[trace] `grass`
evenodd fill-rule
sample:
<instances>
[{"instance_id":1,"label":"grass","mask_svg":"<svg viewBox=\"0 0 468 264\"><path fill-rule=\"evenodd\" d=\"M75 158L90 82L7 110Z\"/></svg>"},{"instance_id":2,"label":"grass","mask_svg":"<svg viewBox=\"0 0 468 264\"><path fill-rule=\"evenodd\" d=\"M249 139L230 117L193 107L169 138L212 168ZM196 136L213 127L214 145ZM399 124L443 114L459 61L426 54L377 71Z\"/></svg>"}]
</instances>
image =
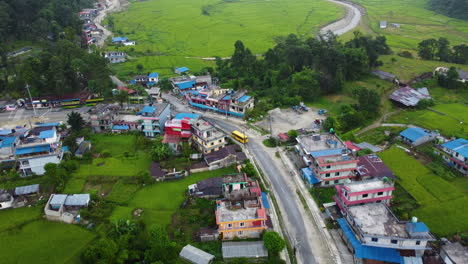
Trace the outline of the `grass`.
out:
<instances>
[{"instance_id":1,"label":"grass","mask_svg":"<svg viewBox=\"0 0 468 264\"><path fill-rule=\"evenodd\" d=\"M389 139L388 138L385 134L385 131L390 131L390 137L394 136L398 134L403 130L406 129L403 127L377 127L379 128L372 129L363 133L363 134L359 135L358 138L360 142L367 142L371 144L380 144L384 141Z\"/></svg>"},{"instance_id":2,"label":"grass","mask_svg":"<svg viewBox=\"0 0 468 264\"><path fill-rule=\"evenodd\" d=\"M434 38L445 37L454 45L465 43L468 36L468 29L466 21L450 18L427 9L427 0L394 0L390 1L372 0L352 0L360 4L366 8L366 14L365 18L368 22L368 26L376 34L384 35L387 39L387 43L391 46L398 49L416 49L419 42L425 39ZM379 22L383 20L388 21L388 23L397 23L401 25L399 29L389 27L386 29L379 29Z\"/></svg>"},{"instance_id":3,"label":"grass","mask_svg":"<svg viewBox=\"0 0 468 264\"><path fill-rule=\"evenodd\" d=\"M119 180L112 186L112 190L111 191L106 197L107 200L120 204L128 202L128 201L133 195L136 192L140 189L140 185L132 184L125 184L123 180Z\"/></svg>"},{"instance_id":4,"label":"grass","mask_svg":"<svg viewBox=\"0 0 468 264\"><path fill-rule=\"evenodd\" d=\"M2 232L9 229L16 228L26 223L39 219L40 215L42 212L42 207L25 207L21 208L2 210L0 213L0 232Z\"/></svg>"},{"instance_id":5,"label":"grass","mask_svg":"<svg viewBox=\"0 0 468 264\"><path fill-rule=\"evenodd\" d=\"M386 123L397 123L412 124L433 130L439 130L442 135L449 137L455 136L458 137L467 137L468 135L468 112L468 108L466 105L454 103L455 104L440 104L433 107L436 110L444 113L447 115L443 115L429 110L413 110L403 111L389 117ZM463 123L459 122L463 121Z\"/></svg>"},{"instance_id":6,"label":"grass","mask_svg":"<svg viewBox=\"0 0 468 264\"><path fill-rule=\"evenodd\" d=\"M198 0L194 1L184 0L178 1L162 0L156 1L150 1L133 2L127 11L113 15L115 22L114 36L121 34L137 42L137 46L131 47L134 51L128 53L133 57L137 57L140 62L149 61L143 64L148 71L156 70L163 74L170 73L169 67L191 65L193 70L199 71L204 65L186 57L196 57L229 56L233 53L235 41L240 40L256 54L262 53L275 45L275 36L282 36L292 33L302 36L313 36L320 27L343 16L344 12L342 7L323 0L276 0L264 1L242 0ZM115 69L127 68L135 69L133 61L129 67L119 65ZM130 51L129 47L121 50Z\"/></svg>"},{"instance_id":7,"label":"grass","mask_svg":"<svg viewBox=\"0 0 468 264\"><path fill-rule=\"evenodd\" d=\"M0 253L3 263L38 263L36 264L45 263L49 264L56 263L65 263L76 257L84 246L90 243L96 235L78 226L51 222L40 220L25 225L22 229L12 231L2 232L0 238Z\"/></svg>"},{"instance_id":8,"label":"grass","mask_svg":"<svg viewBox=\"0 0 468 264\"><path fill-rule=\"evenodd\" d=\"M336 193L336 191L335 187L328 187L326 188L314 188L310 189L310 192L312 196L315 200L319 202L319 204L334 202L333 197Z\"/></svg>"},{"instance_id":9,"label":"grass","mask_svg":"<svg viewBox=\"0 0 468 264\"><path fill-rule=\"evenodd\" d=\"M413 157L408 155L403 150L393 147L379 154L379 155L398 177L398 182L410 195L416 199L420 207L410 212L428 225L432 232L440 236L445 236L468 230L468 213L464 208L468 199L468 194L456 185L468 186L468 179L464 178L457 178L457 180L452 182L447 181L437 176Z\"/></svg>"}]
</instances>

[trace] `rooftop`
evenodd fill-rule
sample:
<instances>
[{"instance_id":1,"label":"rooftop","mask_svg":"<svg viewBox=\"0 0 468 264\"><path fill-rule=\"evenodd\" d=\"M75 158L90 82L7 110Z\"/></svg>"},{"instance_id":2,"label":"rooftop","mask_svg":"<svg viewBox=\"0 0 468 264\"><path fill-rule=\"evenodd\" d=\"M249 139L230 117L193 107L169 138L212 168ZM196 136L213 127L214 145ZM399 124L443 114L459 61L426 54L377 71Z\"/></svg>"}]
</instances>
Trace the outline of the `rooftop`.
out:
<instances>
[{"instance_id":1,"label":"rooftop","mask_svg":"<svg viewBox=\"0 0 468 264\"><path fill-rule=\"evenodd\" d=\"M374 180L362 181L354 182L346 184L345 183L343 187L348 190L352 193L357 192L380 189L393 187L393 184L389 182L384 182L383 180L373 179Z\"/></svg>"},{"instance_id":2,"label":"rooftop","mask_svg":"<svg viewBox=\"0 0 468 264\"><path fill-rule=\"evenodd\" d=\"M379 157L373 154L369 155L363 156L358 157L358 165L357 170L360 176L363 177L373 177L377 178L388 177L394 179L395 179L395 175L393 173Z\"/></svg>"},{"instance_id":3,"label":"rooftop","mask_svg":"<svg viewBox=\"0 0 468 264\"><path fill-rule=\"evenodd\" d=\"M416 141L421 138L430 134L429 132L421 128L415 127L411 127L406 129L400 133L400 136L407 138L413 141Z\"/></svg>"},{"instance_id":4,"label":"rooftop","mask_svg":"<svg viewBox=\"0 0 468 264\"><path fill-rule=\"evenodd\" d=\"M238 173L240 174L223 175L222 180L223 178L223 184L237 183L246 182L247 182L247 177L242 173Z\"/></svg>"},{"instance_id":5,"label":"rooftop","mask_svg":"<svg viewBox=\"0 0 468 264\"><path fill-rule=\"evenodd\" d=\"M466 260L468 260L468 248L464 247L458 242L454 243L442 246L443 251L447 252L446 253L452 261L454 263L465 263Z\"/></svg>"},{"instance_id":6,"label":"rooftop","mask_svg":"<svg viewBox=\"0 0 468 264\"><path fill-rule=\"evenodd\" d=\"M188 244L189 245L184 246L180 253L179 256L195 264L208 264L215 258L214 255L208 253L204 251L192 246Z\"/></svg>"},{"instance_id":7,"label":"rooftop","mask_svg":"<svg viewBox=\"0 0 468 264\"><path fill-rule=\"evenodd\" d=\"M250 258L267 257L268 253L264 245L263 241L250 241L248 242L222 242L222 248L223 258Z\"/></svg>"},{"instance_id":8,"label":"rooftop","mask_svg":"<svg viewBox=\"0 0 468 264\"><path fill-rule=\"evenodd\" d=\"M0 142L0 148L7 147L11 147L13 145L17 138L16 136L12 136L14 137L9 137L3 138Z\"/></svg>"},{"instance_id":9,"label":"rooftop","mask_svg":"<svg viewBox=\"0 0 468 264\"><path fill-rule=\"evenodd\" d=\"M39 192L39 184L33 184L35 185L20 186L15 188L14 194L17 195L23 195L37 193Z\"/></svg>"},{"instance_id":10,"label":"rooftop","mask_svg":"<svg viewBox=\"0 0 468 264\"><path fill-rule=\"evenodd\" d=\"M217 210L216 210L219 222L227 222L245 220L251 220L256 219L261 217L265 217L265 215L262 216L258 214L258 210L262 209L261 203L258 197L253 199L238 201L219 201L217 205Z\"/></svg>"},{"instance_id":11,"label":"rooftop","mask_svg":"<svg viewBox=\"0 0 468 264\"><path fill-rule=\"evenodd\" d=\"M296 138L298 142L308 153L314 157L329 156L334 155L338 155L342 154L343 150L348 150L344 144L336 135L328 133L321 133L323 134L306 135L300 136Z\"/></svg>"},{"instance_id":12,"label":"rooftop","mask_svg":"<svg viewBox=\"0 0 468 264\"><path fill-rule=\"evenodd\" d=\"M169 106L167 103L158 103L156 104L152 104L152 106L144 106L142 110L142 111L138 112L144 115L149 115L155 117L159 117L164 110Z\"/></svg>"},{"instance_id":13,"label":"rooftop","mask_svg":"<svg viewBox=\"0 0 468 264\"><path fill-rule=\"evenodd\" d=\"M201 116L200 114L188 113L179 113L175 115L173 119L181 120L182 119L196 119Z\"/></svg>"},{"instance_id":14,"label":"rooftop","mask_svg":"<svg viewBox=\"0 0 468 264\"><path fill-rule=\"evenodd\" d=\"M391 99L400 103L406 106L416 106L421 99L428 99L431 97L427 94L424 93L426 92L422 90L421 89L422 93L408 86L399 89L394 92L390 95L390 99Z\"/></svg>"},{"instance_id":15,"label":"rooftop","mask_svg":"<svg viewBox=\"0 0 468 264\"><path fill-rule=\"evenodd\" d=\"M464 157L468 157L468 140L461 138L455 140L447 142L441 145L444 147L452 150L458 153Z\"/></svg>"}]
</instances>

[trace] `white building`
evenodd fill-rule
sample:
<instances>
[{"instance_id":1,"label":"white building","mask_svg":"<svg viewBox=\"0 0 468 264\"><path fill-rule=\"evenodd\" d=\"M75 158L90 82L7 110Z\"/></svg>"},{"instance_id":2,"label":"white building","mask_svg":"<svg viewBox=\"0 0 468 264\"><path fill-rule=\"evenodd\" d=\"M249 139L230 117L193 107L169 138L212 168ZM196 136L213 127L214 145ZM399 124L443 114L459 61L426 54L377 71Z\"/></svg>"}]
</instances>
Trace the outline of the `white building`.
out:
<instances>
[{"instance_id":1,"label":"white building","mask_svg":"<svg viewBox=\"0 0 468 264\"><path fill-rule=\"evenodd\" d=\"M79 210L82 208L87 207L90 201L90 194L52 194L49 199L44 209L44 212L47 219L53 221L61 221L67 223L79 223L81 219L78 214Z\"/></svg>"}]
</instances>

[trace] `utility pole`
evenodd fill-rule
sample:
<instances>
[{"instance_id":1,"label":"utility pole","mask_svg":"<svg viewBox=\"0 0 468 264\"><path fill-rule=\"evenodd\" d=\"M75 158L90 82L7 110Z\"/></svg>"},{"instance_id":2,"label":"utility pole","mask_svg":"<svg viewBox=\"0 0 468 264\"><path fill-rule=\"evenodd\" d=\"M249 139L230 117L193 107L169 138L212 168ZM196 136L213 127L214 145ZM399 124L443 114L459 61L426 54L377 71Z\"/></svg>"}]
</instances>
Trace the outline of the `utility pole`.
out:
<instances>
[{"instance_id":1,"label":"utility pole","mask_svg":"<svg viewBox=\"0 0 468 264\"><path fill-rule=\"evenodd\" d=\"M32 107L33 107L34 112L34 116L37 117L37 115L35 107L33 103L32 97L30 91L29 87L30 89L30 87L27 83L25 87L27 89L30 99Z\"/></svg>"}]
</instances>

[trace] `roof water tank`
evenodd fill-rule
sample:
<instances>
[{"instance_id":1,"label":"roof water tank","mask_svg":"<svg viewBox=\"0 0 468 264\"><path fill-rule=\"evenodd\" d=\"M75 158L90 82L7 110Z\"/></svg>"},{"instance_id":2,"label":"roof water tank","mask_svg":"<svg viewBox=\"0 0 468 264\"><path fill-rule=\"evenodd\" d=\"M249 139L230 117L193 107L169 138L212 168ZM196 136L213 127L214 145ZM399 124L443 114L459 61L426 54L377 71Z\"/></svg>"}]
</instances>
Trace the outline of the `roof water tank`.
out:
<instances>
[{"instance_id":1,"label":"roof water tank","mask_svg":"<svg viewBox=\"0 0 468 264\"><path fill-rule=\"evenodd\" d=\"M414 216L413 216L411 220L412 223L417 223L418 222L418 218Z\"/></svg>"}]
</instances>

